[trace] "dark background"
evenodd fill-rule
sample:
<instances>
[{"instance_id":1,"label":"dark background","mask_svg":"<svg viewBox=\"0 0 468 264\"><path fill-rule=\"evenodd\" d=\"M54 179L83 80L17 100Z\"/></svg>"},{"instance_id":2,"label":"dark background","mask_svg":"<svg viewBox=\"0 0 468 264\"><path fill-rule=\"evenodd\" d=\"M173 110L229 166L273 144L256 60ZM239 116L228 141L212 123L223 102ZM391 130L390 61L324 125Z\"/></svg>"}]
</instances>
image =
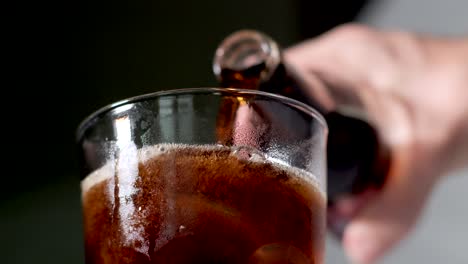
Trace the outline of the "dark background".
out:
<instances>
[{"instance_id":1,"label":"dark background","mask_svg":"<svg viewBox=\"0 0 468 264\"><path fill-rule=\"evenodd\" d=\"M2 110L2 132L8 158L4 161L3 186L0 196L0 244L2 263L83 263L79 181L75 130L81 120L98 108L117 100L154 91L186 87L217 86L211 70L212 56L219 42L232 31L245 28L261 30L274 38L285 47L307 38L314 37L339 24L352 20L366 1L256 0L219 1L214 0L194 1L146 1L120 2L107 0L84 2L17 4L6 12L7 22L4 37L4 65L8 68L4 73L9 92L4 92Z\"/></svg>"}]
</instances>

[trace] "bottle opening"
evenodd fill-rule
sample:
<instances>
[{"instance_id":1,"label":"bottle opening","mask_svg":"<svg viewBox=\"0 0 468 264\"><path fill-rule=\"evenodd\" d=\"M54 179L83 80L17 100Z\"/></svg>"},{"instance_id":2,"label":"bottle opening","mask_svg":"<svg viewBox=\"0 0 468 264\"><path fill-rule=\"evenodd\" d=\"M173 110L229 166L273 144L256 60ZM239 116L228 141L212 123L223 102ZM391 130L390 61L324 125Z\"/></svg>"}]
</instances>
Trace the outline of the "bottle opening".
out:
<instances>
[{"instance_id":1,"label":"bottle opening","mask_svg":"<svg viewBox=\"0 0 468 264\"><path fill-rule=\"evenodd\" d=\"M223 70L227 70L239 72L251 69L256 69L257 77L260 82L268 79L276 68L280 61L280 53L278 45L269 37L266 35L257 31L249 30L242 30L233 33L223 40L216 51L213 63L213 70L218 80L222 80L222 74Z\"/></svg>"}]
</instances>

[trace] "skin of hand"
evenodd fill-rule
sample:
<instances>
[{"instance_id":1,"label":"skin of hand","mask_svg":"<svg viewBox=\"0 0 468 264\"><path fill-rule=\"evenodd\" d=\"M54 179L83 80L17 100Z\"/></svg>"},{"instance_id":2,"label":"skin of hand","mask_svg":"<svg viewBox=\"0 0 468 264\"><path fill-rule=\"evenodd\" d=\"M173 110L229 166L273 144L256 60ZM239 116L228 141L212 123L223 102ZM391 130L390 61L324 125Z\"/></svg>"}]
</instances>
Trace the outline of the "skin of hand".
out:
<instances>
[{"instance_id":1,"label":"skin of hand","mask_svg":"<svg viewBox=\"0 0 468 264\"><path fill-rule=\"evenodd\" d=\"M381 31L361 25L350 24L341 26L319 37L309 40L287 49L284 54L285 61L292 66L307 84L313 85L318 77L327 87L328 99L336 109L345 106L356 108L365 113L381 135L383 140L392 148L393 161L388 178L383 190L367 201L343 201L343 206L355 217L346 227L342 241L345 250L353 263L374 263L407 234L415 224L432 189L439 179L450 171L465 165L468 160L468 38L441 38L416 34L407 32Z\"/></svg>"}]
</instances>

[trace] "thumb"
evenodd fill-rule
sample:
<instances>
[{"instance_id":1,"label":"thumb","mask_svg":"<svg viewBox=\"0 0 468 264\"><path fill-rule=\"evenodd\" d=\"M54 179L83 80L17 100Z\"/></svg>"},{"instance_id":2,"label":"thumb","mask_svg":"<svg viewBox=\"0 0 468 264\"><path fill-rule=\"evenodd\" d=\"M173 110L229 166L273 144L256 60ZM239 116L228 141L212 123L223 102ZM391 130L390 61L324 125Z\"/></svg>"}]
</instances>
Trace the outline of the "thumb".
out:
<instances>
[{"instance_id":1,"label":"thumb","mask_svg":"<svg viewBox=\"0 0 468 264\"><path fill-rule=\"evenodd\" d=\"M417 220L422 210L425 200L433 188L437 178L437 172L422 167L416 168L412 165L417 161L412 157L425 156L418 150L418 146L413 145L398 148L394 156L395 160L390 171L389 177L383 190L375 197L367 202L365 206L345 229L343 239L343 245L347 254L353 263L367 264L374 263L387 252L408 233Z\"/></svg>"}]
</instances>

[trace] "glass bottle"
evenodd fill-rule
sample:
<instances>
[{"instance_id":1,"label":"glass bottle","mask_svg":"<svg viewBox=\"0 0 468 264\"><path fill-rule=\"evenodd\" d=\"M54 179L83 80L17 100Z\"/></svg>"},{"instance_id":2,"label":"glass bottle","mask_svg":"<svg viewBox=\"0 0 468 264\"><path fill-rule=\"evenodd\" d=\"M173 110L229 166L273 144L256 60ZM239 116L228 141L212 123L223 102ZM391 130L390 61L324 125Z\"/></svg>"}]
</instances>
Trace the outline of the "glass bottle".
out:
<instances>
[{"instance_id":1,"label":"glass bottle","mask_svg":"<svg viewBox=\"0 0 468 264\"><path fill-rule=\"evenodd\" d=\"M352 95L337 93L318 79L314 77L315 85L306 85L303 80L291 66L286 64L282 57L281 50L277 43L268 36L260 32L252 30L241 30L234 33L225 38L217 48L213 63L213 71L221 87L230 88L239 88L259 90L282 95L292 98L312 106L324 116L329 127L329 132L327 148L327 172L328 224L331 231L340 237L351 215L342 216L336 205L340 199L372 193L381 189L385 183L391 163L391 155L390 150L379 137L378 133L363 113L351 108L342 108L332 109L328 100L342 100L353 101ZM223 106L227 109L236 109L233 105L239 102L229 102ZM293 119L284 121L285 126L294 125Z\"/></svg>"}]
</instances>

